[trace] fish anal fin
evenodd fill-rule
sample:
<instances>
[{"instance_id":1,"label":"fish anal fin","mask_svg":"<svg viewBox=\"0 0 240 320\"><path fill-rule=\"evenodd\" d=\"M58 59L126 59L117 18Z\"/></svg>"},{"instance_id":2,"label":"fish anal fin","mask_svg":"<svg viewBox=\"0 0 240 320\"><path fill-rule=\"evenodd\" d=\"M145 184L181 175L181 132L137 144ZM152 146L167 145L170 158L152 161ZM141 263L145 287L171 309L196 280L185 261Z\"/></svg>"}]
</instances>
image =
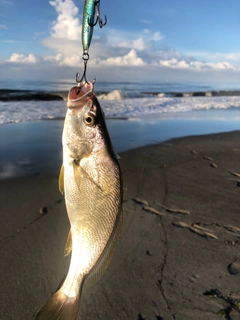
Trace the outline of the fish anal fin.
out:
<instances>
[{"instance_id":1,"label":"fish anal fin","mask_svg":"<svg viewBox=\"0 0 240 320\"><path fill-rule=\"evenodd\" d=\"M120 236L122 228L122 210L118 215L112 234L105 248L96 264L90 272L86 278L85 283L86 287L91 287L95 285L103 276L107 269L111 261L117 246Z\"/></svg>"},{"instance_id":2,"label":"fish anal fin","mask_svg":"<svg viewBox=\"0 0 240 320\"><path fill-rule=\"evenodd\" d=\"M79 190L80 192L81 188L81 168L79 164L80 163L78 163L75 161L73 161L73 162L74 178L76 183Z\"/></svg>"},{"instance_id":3,"label":"fish anal fin","mask_svg":"<svg viewBox=\"0 0 240 320\"><path fill-rule=\"evenodd\" d=\"M64 193L64 166L63 164L60 170L59 179L59 189L62 194Z\"/></svg>"},{"instance_id":4,"label":"fish anal fin","mask_svg":"<svg viewBox=\"0 0 240 320\"><path fill-rule=\"evenodd\" d=\"M79 308L79 296L75 298L72 298L65 295L60 288L60 290L55 293L43 306L36 315L35 320L62 320L77 319L77 316Z\"/></svg>"},{"instance_id":5,"label":"fish anal fin","mask_svg":"<svg viewBox=\"0 0 240 320\"><path fill-rule=\"evenodd\" d=\"M72 249L72 239L71 230L70 228L68 235L64 250L64 256L67 256L71 253Z\"/></svg>"}]
</instances>

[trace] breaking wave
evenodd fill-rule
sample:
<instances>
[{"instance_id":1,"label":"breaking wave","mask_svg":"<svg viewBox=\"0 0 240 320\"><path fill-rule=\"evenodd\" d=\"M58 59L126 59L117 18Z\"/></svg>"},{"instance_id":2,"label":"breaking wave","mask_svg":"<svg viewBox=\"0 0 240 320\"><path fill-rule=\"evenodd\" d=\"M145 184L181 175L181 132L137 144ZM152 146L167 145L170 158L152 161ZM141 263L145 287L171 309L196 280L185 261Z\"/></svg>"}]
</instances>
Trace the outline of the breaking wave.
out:
<instances>
[{"instance_id":1,"label":"breaking wave","mask_svg":"<svg viewBox=\"0 0 240 320\"><path fill-rule=\"evenodd\" d=\"M146 97L129 97L122 95L118 90L106 96L104 95L98 97L100 103L105 113L106 118L142 118L148 116L160 117L164 114L177 113L202 110L219 109L223 110L230 109L240 109L240 100L239 96L214 96L194 97L196 96L173 97L165 95L153 95ZM7 123L39 120L46 119L64 119L66 111L66 101L61 100L59 101L14 101L8 102L0 101L0 124Z\"/></svg>"}]
</instances>

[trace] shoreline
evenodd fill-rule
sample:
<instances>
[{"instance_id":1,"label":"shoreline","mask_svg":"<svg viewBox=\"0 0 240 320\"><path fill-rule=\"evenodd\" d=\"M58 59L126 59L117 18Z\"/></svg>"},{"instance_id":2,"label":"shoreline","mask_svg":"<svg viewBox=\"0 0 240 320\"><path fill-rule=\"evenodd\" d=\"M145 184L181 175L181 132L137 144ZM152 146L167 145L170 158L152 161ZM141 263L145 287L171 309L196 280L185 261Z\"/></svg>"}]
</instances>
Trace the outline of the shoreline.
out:
<instances>
[{"instance_id":1,"label":"shoreline","mask_svg":"<svg viewBox=\"0 0 240 320\"><path fill-rule=\"evenodd\" d=\"M239 178L231 173L240 173L240 131L215 134L184 137L123 152L119 161L123 173L124 193L123 210L124 214L122 235L115 254L109 268L101 281L93 288L83 288L79 317L94 320L114 319L119 320L137 319L192 320L218 320L221 313L225 318L238 319L240 312L239 308L240 244L240 188L238 184ZM0 284L2 292L0 306L0 318L9 320L22 319L32 319L40 307L55 291L65 276L69 266L69 258L63 258L63 250L69 229L69 224L63 198L58 189L58 174L44 174L1 180L0 207L1 220L0 229Z\"/></svg>"},{"instance_id":2,"label":"shoreline","mask_svg":"<svg viewBox=\"0 0 240 320\"><path fill-rule=\"evenodd\" d=\"M208 110L176 114L171 115L165 114L161 117L154 118L150 117L143 118L115 119L106 119L108 129L114 149L117 154L130 150L139 148L144 146L167 142L172 139L190 136L206 135L206 134L237 131L240 129L237 113L233 110L222 111L214 110L212 112ZM16 123L0 124L0 136L4 137L0 142L1 157L0 162L0 179L7 179L15 176L52 174L58 174L60 168L62 163L62 142L61 142L64 119L58 120L42 120Z\"/></svg>"},{"instance_id":3,"label":"shoreline","mask_svg":"<svg viewBox=\"0 0 240 320\"><path fill-rule=\"evenodd\" d=\"M96 91L96 96L103 99L109 99L108 96L112 92L121 92L124 94L120 95L123 99L129 97L166 97L221 97L240 96L240 90L217 90L195 91L161 91L140 91L135 95L134 91L126 93L122 90L114 90L110 91ZM66 101L68 96L68 91L63 90L57 91L43 91L29 90L7 89L0 89L0 101L4 102L19 101L58 101L62 100Z\"/></svg>"}]
</instances>

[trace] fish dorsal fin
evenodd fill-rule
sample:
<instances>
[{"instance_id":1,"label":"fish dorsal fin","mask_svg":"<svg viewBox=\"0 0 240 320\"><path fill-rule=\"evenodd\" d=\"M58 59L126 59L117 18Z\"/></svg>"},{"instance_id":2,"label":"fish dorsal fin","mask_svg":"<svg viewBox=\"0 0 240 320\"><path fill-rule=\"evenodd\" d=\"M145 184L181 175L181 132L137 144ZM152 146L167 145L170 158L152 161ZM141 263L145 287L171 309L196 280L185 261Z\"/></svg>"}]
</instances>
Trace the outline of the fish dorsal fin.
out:
<instances>
[{"instance_id":1,"label":"fish dorsal fin","mask_svg":"<svg viewBox=\"0 0 240 320\"><path fill-rule=\"evenodd\" d=\"M62 165L60 170L59 179L59 189L62 194L64 193L64 165Z\"/></svg>"},{"instance_id":2,"label":"fish dorsal fin","mask_svg":"<svg viewBox=\"0 0 240 320\"><path fill-rule=\"evenodd\" d=\"M74 161L73 162L74 178L76 183L79 190L80 192L81 188L81 168L79 164L80 163L78 163Z\"/></svg>"},{"instance_id":3,"label":"fish dorsal fin","mask_svg":"<svg viewBox=\"0 0 240 320\"><path fill-rule=\"evenodd\" d=\"M70 228L68 235L64 250L64 257L68 256L71 252L72 250L72 239L71 230Z\"/></svg>"},{"instance_id":4,"label":"fish dorsal fin","mask_svg":"<svg viewBox=\"0 0 240 320\"><path fill-rule=\"evenodd\" d=\"M93 268L88 275L85 281L85 283L87 287L91 287L95 285L103 276L107 269L110 263L116 249L118 243L122 228L122 210L118 215L111 237L110 237L106 246L95 266Z\"/></svg>"}]
</instances>

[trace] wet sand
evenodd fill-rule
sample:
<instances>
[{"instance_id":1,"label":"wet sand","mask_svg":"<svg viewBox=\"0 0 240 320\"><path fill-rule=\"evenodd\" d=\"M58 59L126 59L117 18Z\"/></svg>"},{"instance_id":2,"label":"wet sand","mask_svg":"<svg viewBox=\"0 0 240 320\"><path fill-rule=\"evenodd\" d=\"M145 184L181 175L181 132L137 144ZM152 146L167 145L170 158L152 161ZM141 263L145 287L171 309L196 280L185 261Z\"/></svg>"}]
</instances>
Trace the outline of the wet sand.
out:
<instances>
[{"instance_id":1,"label":"wet sand","mask_svg":"<svg viewBox=\"0 0 240 320\"><path fill-rule=\"evenodd\" d=\"M198 135L239 130L240 116L239 110L204 110L206 111L184 112L169 114L162 114L161 116L140 118L120 119L107 119L106 122L115 152L118 153L148 145L160 143L174 138L192 135ZM61 142L64 119L57 119L53 120L42 120L16 123L0 124L0 180L18 176L50 174L58 175L62 162L62 144Z\"/></svg>"},{"instance_id":2,"label":"wet sand","mask_svg":"<svg viewBox=\"0 0 240 320\"><path fill-rule=\"evenodd\" d=\"M92 289L83 288L79 319L94 320L98 319L173 320L198 320L239 319L240 281L240 130L235 132L182 138L121 153L120 164L123 172L124 188L124 221L123 230L119 245L109 268L102 280ZM63 250L69 228L63 197L58 190L58 178L56 173L32 174L0 181L0 212L1 216L0 231L0 286L1 290L0 320L32 319L44 302L54 293L65 276L69 265L69 258L63 258Z\"/></svg>"}]
</instances>

